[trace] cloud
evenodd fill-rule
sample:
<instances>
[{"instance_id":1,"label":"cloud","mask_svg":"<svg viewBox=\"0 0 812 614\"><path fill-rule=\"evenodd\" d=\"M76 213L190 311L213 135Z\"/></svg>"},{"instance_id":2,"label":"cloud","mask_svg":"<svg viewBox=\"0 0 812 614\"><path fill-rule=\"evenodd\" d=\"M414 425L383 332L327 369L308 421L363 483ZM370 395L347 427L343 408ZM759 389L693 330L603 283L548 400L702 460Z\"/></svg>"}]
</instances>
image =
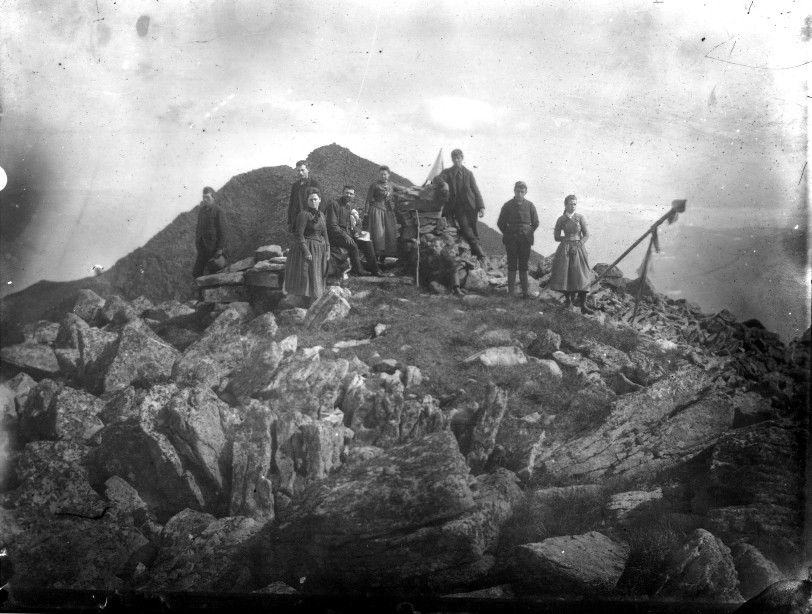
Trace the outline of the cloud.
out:
<instances>
[{"instance_id":1,"label":"cloud","mask_svg":"<svg viewBox=\"0 0 812 614\"><path fill-rule=\"evenodd\" d=\"M485 131L498 125L508 112L504 109L497 108L487 102L469 98L454 96L441 96L428 99L424 103L423 114L430 124L440 130L462 132Z\"/></svg>"}]
</instances>

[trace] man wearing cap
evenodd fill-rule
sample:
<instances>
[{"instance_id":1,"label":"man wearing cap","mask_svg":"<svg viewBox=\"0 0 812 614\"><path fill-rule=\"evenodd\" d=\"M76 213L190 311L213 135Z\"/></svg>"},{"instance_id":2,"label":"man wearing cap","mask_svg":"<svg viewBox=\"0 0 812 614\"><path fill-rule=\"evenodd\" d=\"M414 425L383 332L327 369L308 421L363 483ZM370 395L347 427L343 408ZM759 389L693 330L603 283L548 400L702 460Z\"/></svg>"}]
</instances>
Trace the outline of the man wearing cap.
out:
<instances>
[{"instance_id":1,"label":"man wearing cap","mask_svg":"<svg viewBox=\"0 0 812 614\"><path fill-rule=\"evenodd\" d=\"M207 266L211 259L223 255L226 229L226 216L224 210L215 202L215 192L213 188L207 186L203 190L202 200L199 206L195 235L195 244L197 255L192 274L196 278L206 273L212 273L211 266Z\"/></svg>"},{"instance_id":2,"label":"man wearing cap","mask_svg":"<svg viewBox=\"0 0 812 614\"><path fill-rule=\"evenodd\" d=\"M451 153L453 166L440 174L448 185L450 193L448 202L445 208L445 216L455 219L462 235L469 244L472 254L482 262L485 256L479 243L477 227L477 217L483 217L485 205L472 172L463 165L464 156L460 149L454 149Z\"/></svg>"},{"instance_id":3,"label":"man wearing cap","mask_svg":"<svg viewBox=\"0 0 812 614\"><path fill-rule=\"evenodd\" d=\"M293 227L297 217L298 213L307 209L307 190L310 188L316 188L321 193L323 193L317 180L309 176L309 169L305 160L296 161L296 173L298 178L292 185L288 209L287 222L288 232L293 234Z\"/></svg>"},{"instance_id":4,"label":"man wearing cap","mask_svg":"<svg viewBox=\"0 0 812 614\"><path fill-rule=\"evenodd\" d=\"M514 293L516 276L518 270L522 291L522 298L528 298L529 294L528 265L530 253L534 240L533 234L540 224L534 204L525 198L527 191L527 184L522 181L516 181L514 188L514 197L503 205L496 225L502 233L507 255L508 281L508 292L511 297Z\"/></svg>"},{"instance_id":5,"label":"man wearing cap","mask_svg":"<svg viewBox=\"0 0 812 614\"><path fill-rule=\"evenodd\" d=\"M331 247L340 247L347 250L354 273L359 276L365 276L371 274L361 266L359 251L364 255L367 264L373 275L378 276L379 271L373 245L369 239L363 240L354 234L354 223L358 215L352 207L355 199L355 190L353 185L345 185L342 190L342 195L338 200L330 202L325 209L326 222L328 236Z\"/></svg>"}]
</instances>

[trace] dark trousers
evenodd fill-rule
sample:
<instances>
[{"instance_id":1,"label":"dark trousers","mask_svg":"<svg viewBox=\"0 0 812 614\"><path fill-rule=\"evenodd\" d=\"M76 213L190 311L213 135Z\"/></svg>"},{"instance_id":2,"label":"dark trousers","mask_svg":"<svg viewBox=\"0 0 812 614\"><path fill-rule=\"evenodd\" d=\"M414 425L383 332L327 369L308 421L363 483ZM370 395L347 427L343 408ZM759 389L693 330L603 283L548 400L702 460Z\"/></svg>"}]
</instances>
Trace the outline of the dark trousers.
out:
<instances>
[{"instance_id":1,"label":"dark trousers","mask_svg":"<svg viewBox=\"0 0 812 614\"><path fill-rule=\"evenodd\" d=\"M527 271L531 249L531 245L525 236L521 235L510 237L506 235L505 240L505 246L507 254L507 265L508 271Z\"/></svg>"},{"instance_id":2,"label":"dark trousers","mask_svg":"<svg viewBox=\"0 0 812 614\"><path fill-rule=\"evenodd\" d=\"M196 260L193 268L192 275L196 278L204 275L207 263L215 255L215 250L209 249L204 245L199 242L196 245L197 253Z\"/></svg>"},{"instance_id":3,"label":"dark trousers","mask_svg":"<svg viewBox=\"0 0 812 614\"><path fill-rule=\"evenodd\" d=\"M485 255L481 248L479 241L477 227L477 212L471 209L467 206L460 206L453 209L453 216L456 221L462 236L470 245L471 253L477 257L484 257Z\"/></svg>"},{"instance_id":4,"label":"dark trousers","mask_svg":"<svg viewBox=\"0 0 812 614\"><path fill-rule=\"evenodd\" d=\"M371 241L358 241L348 233L344 232L338 234L334 234L329 237L331 247L340 247L346 249L349 255L350 261L355 271L358 272L363 269L360 263L359 252L364 255L369 270L375 275L379 274L378 266L373 245Z\"/></svg>"}]
</instances>

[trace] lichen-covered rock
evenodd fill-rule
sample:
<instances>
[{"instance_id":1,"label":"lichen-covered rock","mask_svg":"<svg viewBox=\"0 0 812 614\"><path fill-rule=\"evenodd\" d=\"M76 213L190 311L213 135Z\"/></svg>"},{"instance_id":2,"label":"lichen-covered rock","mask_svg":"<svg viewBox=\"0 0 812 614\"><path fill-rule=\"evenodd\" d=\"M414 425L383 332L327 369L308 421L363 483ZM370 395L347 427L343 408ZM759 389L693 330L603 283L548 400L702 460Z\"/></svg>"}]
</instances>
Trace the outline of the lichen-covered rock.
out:
<instances>
[{"instance_id":1,"label":"lichen-covered rock","mask_svg":"<svg viewBox=\"0 0 812 614\"><path fill-rule=\"evenodd\" d=\"M22 432L28 441L65 439L80 442L88 442L104 425L98 416L104 407L104 403L94 395L67 387L61 387L50 380L43 380L30 394L21 417Z\"/></svg>"},{"instance_id":2,"label":"lichen-covered rock","mask_svg":"<svg viewBox=\"0 0 812 614\"><path fill-rule=\"evenodd\" d=\"M364 463L348 466L339 473L309 487L280 520L279 524L267 527L254 555L262 566L261 576L281 573L281 579L291 582L304 577L303 590L322 590L326 587L356 591L363 587L397 586L404 587L419 579L425 582L432 573L474 563L495 545L499 526L509 515L519 492L512 474L505 472L483 477L474 493L469 486L467 467L450 432L440 432L392 449Z\"/></svg>"},{"instance_id":3,"label":"lichen-covered rock","mask_svg":"<svg viewBox=\"0 0 812 614\"><path fill-rule=\"evenodd\" d=\"M122 325L137 318L137 313L130 303L118 295L113 295L106 300L99 314L100 321L104 323L110 323Z\"/></svg>"},{"instance_id":4,"label":"lichen-covered rock","mask_svg":"<svg viewBox=\"0 0 812 614\"><path fill-rule=\"evenodd\" d=\"M186 349L182 356L178 358L172 369L172 378L179 383L190 385L200 383L213 387L218 386L221 379L243 364L245 352L241 330L248 316L237 308L229 307L208 327L201 338Z\"/></svg>"},{"instance_id":5,"label":"lichen-covered rock","mask_svg":"<svg viewBox=\"0 0 812 614\"><path fill-rule=\"evenodd\" d=\"M472 473L476 475L482 472L495 444L501 422L507 410L507 403L508 395L506 391L498 386L491 384L487 389L484 401L472 420L469 433L464 446L460 446L461 451L466 455L466 460L471 468Z\"/></svg>"},{"instance_id":6,"label":"lichen-covered rock","mask_svg":"<svg viewBox=\"0 0 812 614\"><path fill-rule=\"evenodd\" d=\"M61 321L58 333L54 343L55 347L60 348L66 348L79 349L79 331L91 327L88 323L80 317L74 313L67 313Z\"/></svg>"},{"instance_id":7,"label":"lichen-covered rock","mask_svg":"<svg viewBox=\"0 0 812 614\"><path fill-rule=\"evenodd\" d=\"M613 540L600 532L592 531L585 534L553 537L538 543L519 545L514 551L513 574L515 581L541 593L554 594L587 595L605 594L612 591L623 573L630 550L628 545Z\"/></svg>"},{"instance_id":8,"label":"lichen-covered rock","mask_svg":"<svg viewBox=\"0 0 812 614\"><path fill-rule=\"evenodd\" d=\"M87 323L92 325L96 323L99 314L106 301L93 291L88 289L83 289L78 291L76 301L73 308L73 313L81 318Z\"/></svg>"},{"instance_id":9,"label":"lichen-covered rock","mask_svg":"<svg viewBox=\"0 0 812 614\"><path fill-rule=\"evenodd\" d=\"M78 339L78 348L80 353L79 372L79 377L86 387L92 390L100 390L103 385L104 374L109 364L109 358L113 355L114 349L118 341L118 335L112 332L101 330L97 328L76 328Z\"/></svg>"},{"instance_id":10,"label":"lichen-covered rock","mask_svg":"<svg viewBox=\"0 0 812 614\"><path fill-rule=\"evenodd\" d=\"M562 442L549 439L536 456L535 463L537 468L555 476L592 480L607 474L634 476L642 472L648 473L672 467L693 457L712 444L732 425L733 411L729 397L712 386L713 374L694 367L684 367L642 391L617 398L607 417L588 434Z\"/></svg>"},{"instance_id":11,"label":"lichen-covered rock","mask_svg":"<svg viewBox=\"0 0 812 614\"><path fill-rule=\"evenodd\" d=\"M252 399L244 409L242 422L235 426L231 440L231 467L229 515L250 517L262 521L272 521L274 517L274 501L270 476L274 445L274 435L277 417L268 406Z\"/></svg>"},{"instance_id":12,"label":"lichen-covered rock","mask_svg":"<svg viewBox=\"0 0 812 614\"><path fill-rule=\"evenodd\" d=\"M25 326L23 331L25 338L25 343L32 343L53 346L58 335L59 329L59 324L45 320L40 320L32 324Z\"/></svg>"},{"instance_id":13,"label":"lichen-covered rock","mask_svg":"<svg viewBox=\"0 0 812 614\"><path fill-rule=\"evenodd\" d=\"M324 324L331 321L345 318L350 314L351 307L346 298L338 293L329 291L336 287L332 286L326 292L313 303L307 311L303 325L313 329L319 328Z\"/></svg>"},{"instance_id":14,"label":"lichen-covered rock","mask_svg":"<svg viewBox=\"0 0 812 614\"><path fill-rule=\"evenodd\" d=\"M182 316L193 314L196 310L184 303L174 299L166 301L154 306L146 308L141 314L141 317L152 320L163 321Z\"/></svg>"},{"instance_id":15,"label":"lichen-covered rock","mask_svg":"<svg viewBox=\"0 0 812 614\"><path fill-rule=\"evenodd\" d=\"M783 580L784 576L774 562L765 557L756 547L746 543L740 543L732 547L731 551L739 580L738 589L744 599L749 599L760 593L773 583Z\"/></svg>"},{"instance_id":16,"label":"lichen-covered rock","mask_svg":"<svg viewBox=\"0 0 812 614\"><path fill-rule=\"evenodd\" d=\"M551 357L553 353L559 351L561 346L561 336L546 328L537 334L536 338L529 346L527 350L528 354L535 357L545 359Z\"/></svg>"},{"instance_id":17,"label":"lichen-covered rock","mask_svg":"<svg viewBox=\"0 0 812 614\"><path fill-rule=\"evenodd\" d=\"M490 347L475 353L465 358L464 363L469 364L478 361L487 367L500 366L508 367L520 365L527 363L527 358L521 348L514 346L502 346L500 347Z\"/></svg>"},{"instance_id":18,"label":"lichen-covered rock","mask_svg":"<svg viewBox=\"0 0 812 614\"><path fill-rule=\"evenodd\" d=\"M299 326L304 324L307 313L306 309L299 307L293 307L295 308L283 309L278 315L279 323L284 326Z\"/></svg>"},{"instance_id":19,"label":"lichen-covered rock","mask_svg":"<svg viewBox=\"0 0 812 614\"><path fill-rule=\"evenodd\" d=\"M229 517L218 519L208 514L187 509L182 511L170 519L164 527L159 551L153 563L148 570L137 579L137 589L145 591L194 591L245 592L250 589L251 573L248 560L245 556L246 546L264 525L254 519L242 517Z\"/></svg>"},{"instance_id":20,"label":"lichen-covered rock","mask_svg":"<svg viewBox=\"0 0 812 614\"><path fill-rule=\"evenodd\" d=\"M49 377L56 377L59 373L59 365L53 350L50 346L37 343L24 343L0 348L0 361L24 372L36 378Z\"/></svg>"},{"instance_id":21,"label":"lichen-covered rock","mask_svg":"<svg viewBox=\"0 0 812 614\"><path fill-rule=\"evenodd\" d=\"M683 600L693 600L739 602L743 600L737 589L738 577L729 548L720 540L704 529L696 529L683 544L670 555L666 569L655 592L655 597L664 598L677 598Z\"/></svg>"},{"instance_id":22,"label":"lichen-covered rock","mask_svg":"<svg viewBox=\"0 0 812 614\"><path fill-rule=\"evenodd\" d=\"M611 495L605 509L608 522L624 526L633 526L639 519L641 514L651 510L663 502L663 492L661 487L650 491L627 491Z\"/></svg>"},{"instance_id":23,"label":"lichen-covered rock","mask_svg":"<svg viewBox=\"0 0 812 614\"><path fill-rule=\"evenodd\" d=\"M285 358L296 352L297 346L297 336L291 336L279 343L271 339L260 339L255 342L247 355L244 365L237 370L230 383L232 391L238 399L249 397L254 393L267 388L271 381L276 370Z\"/></svg>"}]
</instances>

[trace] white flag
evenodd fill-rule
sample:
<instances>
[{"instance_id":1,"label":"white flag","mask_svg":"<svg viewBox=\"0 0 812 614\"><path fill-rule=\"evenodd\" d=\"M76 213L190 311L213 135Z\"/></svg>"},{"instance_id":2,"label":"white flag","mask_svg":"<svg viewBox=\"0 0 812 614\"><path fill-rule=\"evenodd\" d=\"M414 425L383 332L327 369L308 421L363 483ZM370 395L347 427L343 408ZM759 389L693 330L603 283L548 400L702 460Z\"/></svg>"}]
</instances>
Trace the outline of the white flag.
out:
<instances>
[{"instance_id":1,"label":"white flag","mask_svg":"<svg viewBox=\"0 0 812 614\"><path fill-rule=\"evenodd\" d=\"M443 155L442 148L441 148L435 161L423 185L428 185L434 177L438 175L444 170Z\"/></svg>"}]
</instances>

